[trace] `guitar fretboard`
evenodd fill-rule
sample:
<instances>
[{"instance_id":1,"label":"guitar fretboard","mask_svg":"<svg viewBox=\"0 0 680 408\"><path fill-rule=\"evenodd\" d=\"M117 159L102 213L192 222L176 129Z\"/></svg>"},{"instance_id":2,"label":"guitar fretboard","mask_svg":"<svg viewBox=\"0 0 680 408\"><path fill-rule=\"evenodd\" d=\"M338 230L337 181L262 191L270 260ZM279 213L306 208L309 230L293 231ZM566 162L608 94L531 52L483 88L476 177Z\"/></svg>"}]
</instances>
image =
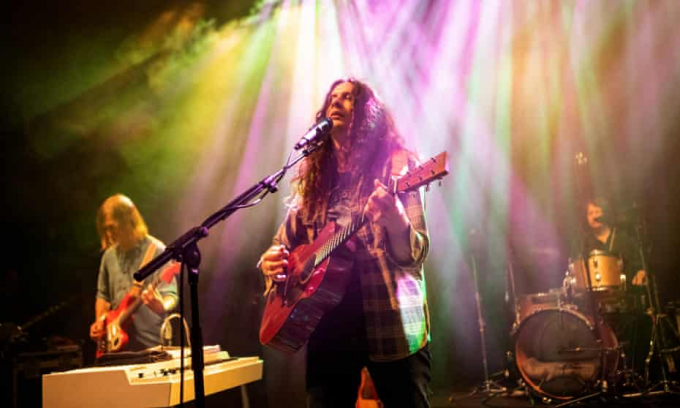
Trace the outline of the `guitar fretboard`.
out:
<instances>
[{"instance_id":1,"label":"guitar fretboard","mask_svg":"<svg viewBox=\"0 0 680 408\"><path fill-rule=\"evenodd\" d=\"M314 266L315 268L321 264L333 251L343 244L366 223L366 218L363 212L358 218L353 217L350 223L337 232L317 251ZM392 194L397 194L396 185L393 179L388 180L387 190Z\"/></svg>"},{"instance_id":2,"label":"guitar fretboard","mask_svg":"<svg viewBox=\"0 0 680 408\"><path fill-rule=\"evenodd\" d=\"M142 303L141 294L149 285L142 283L142 285L139 289L139 294L126 310L123 311L119 316L119 321L122 322L126 321L129 316L133 314L140 307ZM151 285L154 289L160 284L161 280L161 273L156 272L151 283Z\"/></svg>"},{"instance_id":3,"label":"guitar fretboard","mask_svg":"<svg viewBox=\"0 0 680 408\"><path fill-rule=\"evenodd\" d=\"M352 235L362 227L365 222L365 218L363 213L360 218L354 219L346 226L336 233L322 246L317 250L314 265L315 268L321 264L335 249L346 242Z\"/></svg>"},{"instance_id":4,"label":"guitar fretboard","mask_svg":"<svg viewBox=\"0 0 680 408\"><path fill-rule=\"evenodd\" d=\"M394 195L415 190L424 185L429 185L432 181L440 179L448 174L448 152L443 152L438 155L433 157L397 179L393 178L388 179L387 191ZM314 261L314 268L318 267L336 248L346 242L357 230L361 228L366 221L363 212L358 220L353 218L350 223L335 234L315 252L316 257Z\"/></svg>"}]
</instances>

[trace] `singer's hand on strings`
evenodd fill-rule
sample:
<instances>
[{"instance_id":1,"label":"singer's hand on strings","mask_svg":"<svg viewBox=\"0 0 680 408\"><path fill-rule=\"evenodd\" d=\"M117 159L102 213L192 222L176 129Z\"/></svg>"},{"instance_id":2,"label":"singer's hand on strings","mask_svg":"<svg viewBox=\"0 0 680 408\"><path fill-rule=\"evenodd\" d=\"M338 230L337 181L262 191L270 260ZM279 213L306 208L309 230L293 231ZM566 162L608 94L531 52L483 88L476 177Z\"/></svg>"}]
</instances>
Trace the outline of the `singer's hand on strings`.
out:
<instances>
[{"instance_id":1,"label":"singer's hand on strings","mask_svg":"<svg viewBox=\"0 0 680 408\"><path fill-rule=\"evenodd\" d=\"M101 319L97 319L90 327L90 338L96 341L101 338L104 334L104 321Z\"/></svg>"},{"instance_id":2,"label":"singer's hand on strings","mask_svg":"<svg viewBox=\"0 0 680 408\"><path fill-rule=\"evenodd\" d=\"M265 277L271 278L274 282L280 282L286 279L286 272L289 262L288 260L290 253L284 245L273 245L264 253L260 259L260 268Z\"/></svg>"},{"instance_id":3,"label":"singer's hand on strings","mask_svg":"<svg viewBox=\"0 0 680 408\"><path fill-rule=\"evenodd\" d=\"M401 202L388 192L388 188L379 180L375 179L374 184L375 189L369 197L364 208L364 213L368 220L386 228L390 232L402 231L408 227L409 222L405 211Z\"/></svg>"}]
</instances>

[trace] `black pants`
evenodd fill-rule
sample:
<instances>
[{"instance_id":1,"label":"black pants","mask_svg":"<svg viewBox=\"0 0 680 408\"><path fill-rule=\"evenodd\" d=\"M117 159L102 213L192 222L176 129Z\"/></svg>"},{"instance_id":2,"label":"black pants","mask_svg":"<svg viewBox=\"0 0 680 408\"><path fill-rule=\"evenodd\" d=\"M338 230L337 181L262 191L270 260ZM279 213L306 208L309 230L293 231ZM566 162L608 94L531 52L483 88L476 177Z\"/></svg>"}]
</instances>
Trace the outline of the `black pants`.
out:
<instances>
[{"instance_id":1,"label":"black pants","mask_svg":"<svg viewBox=\"0 0 680 408\"><path fill-rule=\"evenodd\" d=\"M429 391L431 359L428 345L409 357L391 362L373 362L369 360L363 313L361 302L361 290L357 280L353 280L348 287L345 297L339 305L324 316L310 339L307 349L307 368L306 379L308 400L307 404L309 408L327 408L331 407L350 408L355 406L361 379L361 370L365 365L370 373L379 397L386 408L403 407L430 408Z\"/></svg>"}]
</instances>

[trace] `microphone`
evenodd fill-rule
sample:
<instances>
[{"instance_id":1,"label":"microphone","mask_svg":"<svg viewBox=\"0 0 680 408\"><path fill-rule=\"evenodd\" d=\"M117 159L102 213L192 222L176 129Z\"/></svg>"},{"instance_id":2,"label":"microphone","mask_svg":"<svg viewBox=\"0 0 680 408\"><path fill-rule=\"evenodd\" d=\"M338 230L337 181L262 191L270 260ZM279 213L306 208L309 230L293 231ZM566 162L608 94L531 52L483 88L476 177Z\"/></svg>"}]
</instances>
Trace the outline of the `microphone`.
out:
<instances>
[{"instance_id":1,"label":"microphone","mask_svg":"<svg viewBox=\"0 0 680 408\"><path fill-rule=\"evenodd\" d=\"M330 132L333 126L332 118L325 117L310 128L304 136L295 144L294 149L299 150L305 147L309 144L324 140L324 139Z\"/></svg>"}]
</instances>

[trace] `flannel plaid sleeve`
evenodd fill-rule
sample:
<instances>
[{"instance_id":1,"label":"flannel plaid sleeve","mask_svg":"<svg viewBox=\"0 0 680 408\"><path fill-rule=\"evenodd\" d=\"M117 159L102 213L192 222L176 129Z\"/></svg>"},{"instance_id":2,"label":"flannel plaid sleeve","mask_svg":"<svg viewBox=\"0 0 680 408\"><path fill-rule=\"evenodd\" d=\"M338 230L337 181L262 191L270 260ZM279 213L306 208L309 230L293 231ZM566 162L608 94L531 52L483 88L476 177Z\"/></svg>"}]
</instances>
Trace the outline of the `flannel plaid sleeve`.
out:
<instances>
[{"instance_id":1,"label":"flannel plaid sleeve","mask_svg":"<svg viewBox=\"0 0 680 408\"><path fill-rule=\"evenodd\" d=\"M429 250L429 238L425 218L422 193L418 190L398 195L401 200L410 223L409 227L410 257L405 261L400 262L394 257L389 248L386 251L386 257L392 262L402 268L408 269L419 270L426 258Z\"/></svg>"}]
</instances>

